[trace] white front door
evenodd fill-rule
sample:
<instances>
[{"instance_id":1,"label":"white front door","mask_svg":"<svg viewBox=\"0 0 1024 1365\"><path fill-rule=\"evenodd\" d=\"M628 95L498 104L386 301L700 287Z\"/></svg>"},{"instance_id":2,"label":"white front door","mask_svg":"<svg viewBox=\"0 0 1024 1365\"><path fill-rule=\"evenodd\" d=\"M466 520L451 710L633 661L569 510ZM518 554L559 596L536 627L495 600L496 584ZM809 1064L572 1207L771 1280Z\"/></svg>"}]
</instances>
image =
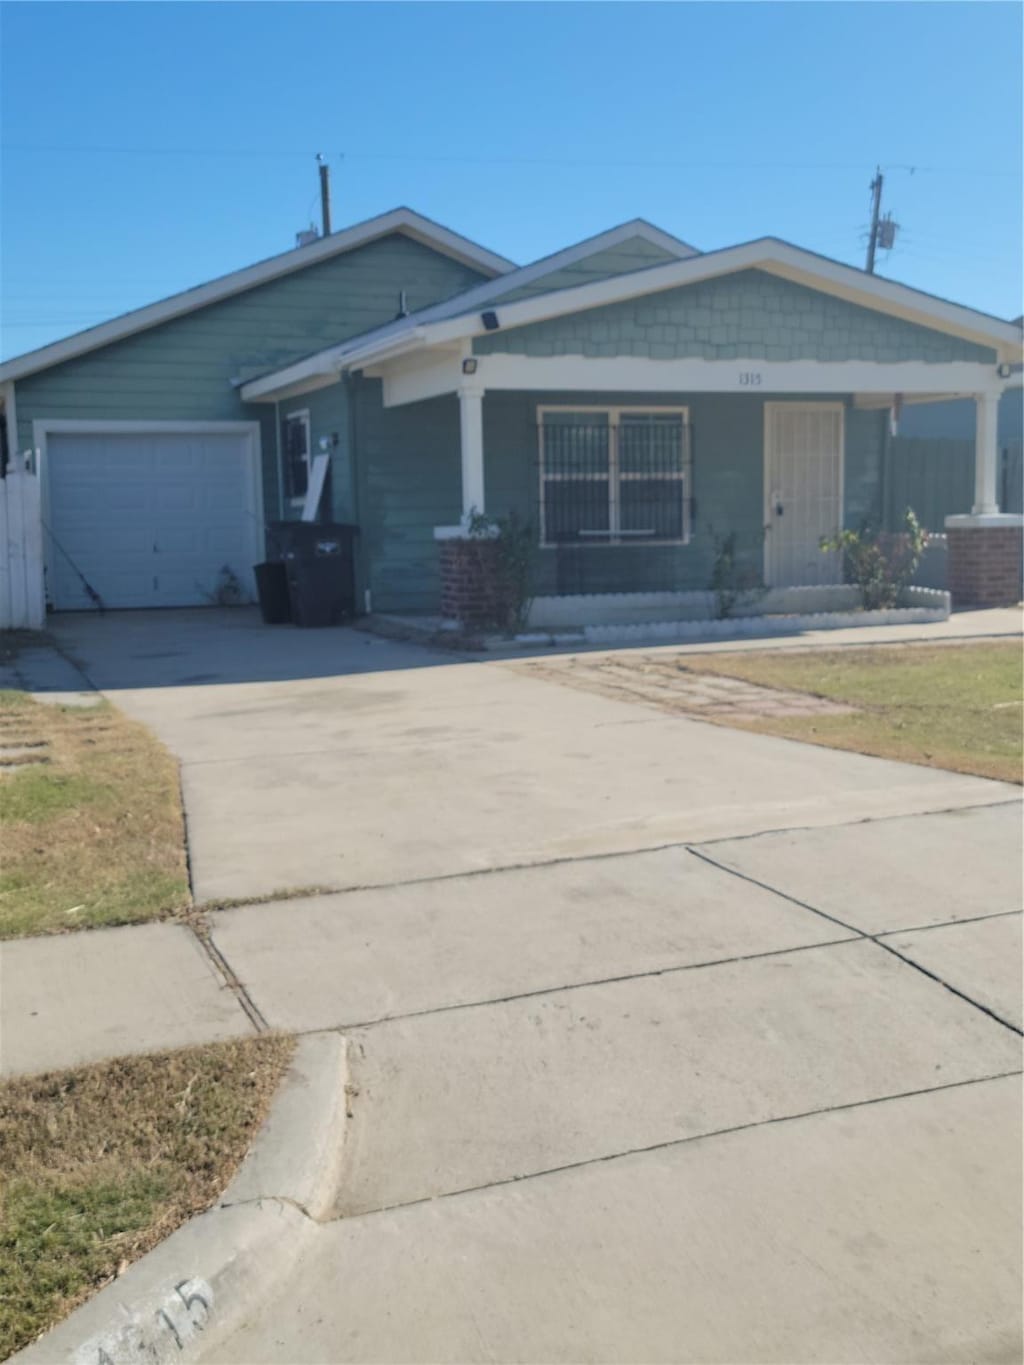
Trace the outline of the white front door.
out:
<instances>
[{"instance_id":1,"label":"white front door","mask_svg":"<svg viewBox=\"0 0 1024 1365\"><path fill-rule=\"evenodd\" d=\"M765 404L765 582L771 586L794 586L841 582L840 556L820 550L821 538L833 535L843 522L843 405L838 403L769 402Z\"/></svg>"}]
</instances>

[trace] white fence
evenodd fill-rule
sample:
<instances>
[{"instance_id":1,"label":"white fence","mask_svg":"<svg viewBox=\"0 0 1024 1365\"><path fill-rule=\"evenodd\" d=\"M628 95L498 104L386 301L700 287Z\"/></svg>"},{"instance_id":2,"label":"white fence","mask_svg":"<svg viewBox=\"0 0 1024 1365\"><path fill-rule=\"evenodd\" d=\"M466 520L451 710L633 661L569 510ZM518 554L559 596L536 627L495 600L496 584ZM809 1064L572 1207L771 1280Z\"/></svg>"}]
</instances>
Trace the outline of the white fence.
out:
<instances>
[{"instance_id":1,"label":"white fence","mask_svg":"<svg viewBox=\"0 0 1024 1365\"><path fill-rule=\"evenodd\" d=\"M45 617L42 532L39 478L34 473L9 467L6 476L0 479L0 629L42 629Z\"/></svg>"}]
</instances>

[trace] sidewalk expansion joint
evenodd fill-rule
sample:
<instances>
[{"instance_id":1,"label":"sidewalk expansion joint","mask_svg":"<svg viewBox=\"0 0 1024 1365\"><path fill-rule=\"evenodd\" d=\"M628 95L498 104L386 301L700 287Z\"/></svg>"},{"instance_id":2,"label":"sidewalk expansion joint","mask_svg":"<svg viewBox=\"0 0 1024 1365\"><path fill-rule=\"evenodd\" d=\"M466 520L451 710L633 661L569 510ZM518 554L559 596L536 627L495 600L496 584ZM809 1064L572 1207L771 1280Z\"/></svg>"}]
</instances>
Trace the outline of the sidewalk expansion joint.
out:
<instances>
[{"instance_id":1,"label":"sidewalk expansion joint","mask_svg":"<svg viewBox=\"0 0 1024 1365\"><path fill-rule=\"evenodd\" d=\"M468 1187L395 1203L350 1214L340 1214L330 1221L349 1221L497 1189L567 1172L585 1169L628 1158L677 1148L730 1135L837 1113L842 1113L901 1100L906 1100L1020 1076L1024 1073L1018 1069L892 1094L879 1096L778 1116L624 1150Z\"/></svg>"},{"instance_id":2,"label":"sidewalk expansion joint","mask_svg":"<svg viewBox=\"0 0 1024 1365\"><path fill-rule=\"evenodd\" d=\"M893 937L897 935L912 933L917 933L975 923L979 923L998 918L1019 917L1024 913L1020 907L1015 909L995 911L953 920L947 920L921 925L913 925L885 931L878 937Z\"/></svg>"},{"instance_id":3,"label":"sidewalk expansion joint","mask_svg":"<svg viewBox=\"0 0 1024 1365\"><path fill-rule=\"evenodd\" d=\"M980 1002L932 971L878 938L869 935L870 940L901 961L943 987L949 992L1018 1036L1024 1037L1024 1029L1002 1016L994 1009Z\"/></svg>"},{"instance_id":4,"label":"sidewalk expansion joint","mask_svg":"<svg viewBox=\"0 0 1024 1365\"><path fill-rule=\"evenodd\" d=\"M266 1204L274 1204L293 1209L310 1222L319 1225L332 1220L315 1218L302 1203L287 1196L277 1195L260 1195L247 1199L229 1201L221 1200L212 1207L211 1212L217 1212L223 1210L250 1207L258 1208Z\"/></svg>"},{"instance_id":5,"label":"sidewalk expansion joint","mask_svg":"<svg viewBox=\"0 0 1024 1365\"><path fill-rule=\"evenodd\" d=\"M217 975L223 980L225 987L234 994L240 1006L258 1033L270 1032L270 1025L249 994L244 984L234 971L227 960L213 941L208 927L201 917L192 916L183 921L185 927L193 934L201 949L210 961Z\"/></svg>"},{"instance_id":6,"label":"sidewalk expansion joint","mask_svg":"<svg viewBox=\"0 0 1024 1365\"><path fill-rule=\"evenodd\" d=\"M748 962L838 946L860 941L867 936L854 932L840 938L806 944L795 944L787 947L693 963L687 963L593 979L566 983L518 992L503 996L464 1001L358 1021L348 1021L296 1031L296 1037L331 1031L346 1033L374 1028L382 1025L455 1012L483 1008L550 995L566 994L590 988L708 969L737 963Z\"/></svg>"},{"instance_id":7,"label":"sidewalk expansion joint","mask_svg":"<svg viewBox=\"0 0 1024 1365\"><path fill-rule=\"evenodd\" d=\"M912 932L908 930L884 931L873 933L861 930L807 902L801 900L768 883L717 861L696 847L691 847L689 851L710 865L782 898L833 924L851 931L861 939L872 943L944 988L972 1007L1019 1036L1024 1036L1024 1030L935 973L924 967L883 940L893 933ZM962 921L948 921L941 925L925 926L939 928L1017 913L1009 911Z\"/></svg>"},{"instance_id":8,"label":"sidewalk expansion joint","mask_svg":"<svg viewBox=\"0 0 1024 1365\"><path fill-rule=\"evenodd\" d=\"M470 868L391 881L354 883L341 886L322 886L310 891L309 896L345 896L358 893L392 891L412 887L495 876L506 874L631 858L683 848L701 857L700 849L722 843L738 842L776 834L811 833L904 819L922 819L932 816L961 813L967 810L985 810L1018 805L1021 798L1012 797L1001 800L882 816L867 816L826 825L805 825L773 827L739 835L728 835L706 839L677 839L638 847L575 855L571 854L533 861L522 861L488 867ZM232 898L230 909L263 904L273 899L272 893ZM706 857L709 863L728 872L732 871ZM767 887L778 895L795 900L771 887Z\"/></svg>"}]
</instances>

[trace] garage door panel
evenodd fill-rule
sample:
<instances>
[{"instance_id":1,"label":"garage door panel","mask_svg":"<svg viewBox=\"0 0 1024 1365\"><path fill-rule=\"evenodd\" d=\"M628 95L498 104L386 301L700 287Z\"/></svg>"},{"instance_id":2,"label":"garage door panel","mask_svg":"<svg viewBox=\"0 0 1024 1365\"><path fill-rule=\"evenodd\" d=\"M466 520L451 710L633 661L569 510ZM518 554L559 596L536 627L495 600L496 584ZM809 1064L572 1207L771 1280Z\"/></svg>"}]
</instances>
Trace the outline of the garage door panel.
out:
<instances>
[{"instance_id":1,"label":"garage door panel","mask_svg":"<svg viewBox=\"0 0 1024 1365\"><path fill-rule=\"evenodd\" d=\"M213 598L224 565L230 568L250 595L254 594L252 563L259 553L258 524L251 508L255 456L245 435L239 433L51 433L47 450L50 522L56 539L109 607L205 605ZM93 606L76 573L56 548L51 546L48 583L55 606L68 610Z\"/></svg>"},{"instance_id":2,"label":"garage door panel","mask_svg":"<svg viewBox=\"0 0 1024 1365\"><path fill-rule=\"evenodd\" d=\"M160 513L196 512L202 509L203 500L198 489L186 483L179 484L166 484L156 488L154 499L156 510Z\"/></svg>"},{"instance_id":3,"label":"garage door panel","mask_svg":"<svg viewBox=\"0 0 1024 1365\"><path fill-rule=\"evenodd\" d=\"M131 556L133 570L141 573L140 558L152 556L152 539L146 529L133 524L112 525L108 522L84 520L81 525L57 534L62 547L77 564L81 565L90 560L98 572L107 562L113 565L126 556ZM94 553L98 537L103 539L103 558L97 558Z\"/></svg>"}]
</instances>

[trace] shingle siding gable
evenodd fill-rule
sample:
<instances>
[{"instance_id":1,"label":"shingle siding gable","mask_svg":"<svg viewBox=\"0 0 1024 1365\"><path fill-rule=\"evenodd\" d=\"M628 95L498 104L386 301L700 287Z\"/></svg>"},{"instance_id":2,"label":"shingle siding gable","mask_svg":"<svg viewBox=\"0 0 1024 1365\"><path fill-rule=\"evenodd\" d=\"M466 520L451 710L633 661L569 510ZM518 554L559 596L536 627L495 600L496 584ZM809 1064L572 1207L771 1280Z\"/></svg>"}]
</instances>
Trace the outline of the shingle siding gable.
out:
<instances>
[{"instance_id":1,"label":"shingle siding gable","mask_svg":"<svg viewBox=\"0 0 1024 1365\"><path fill-rule=\"evenodd\" d=\"M537 356L574 355L609 357L628 355L658 358L697 357L712 360L758 358L770 361L817 360L827 362L863 360L893 363L908 360L932 362L966 361L991 362L997 357L992 349L852 303L754 268L725 276L478 337L473 346L477 354L507 353Z\"/></svg>"}]
</instances>

